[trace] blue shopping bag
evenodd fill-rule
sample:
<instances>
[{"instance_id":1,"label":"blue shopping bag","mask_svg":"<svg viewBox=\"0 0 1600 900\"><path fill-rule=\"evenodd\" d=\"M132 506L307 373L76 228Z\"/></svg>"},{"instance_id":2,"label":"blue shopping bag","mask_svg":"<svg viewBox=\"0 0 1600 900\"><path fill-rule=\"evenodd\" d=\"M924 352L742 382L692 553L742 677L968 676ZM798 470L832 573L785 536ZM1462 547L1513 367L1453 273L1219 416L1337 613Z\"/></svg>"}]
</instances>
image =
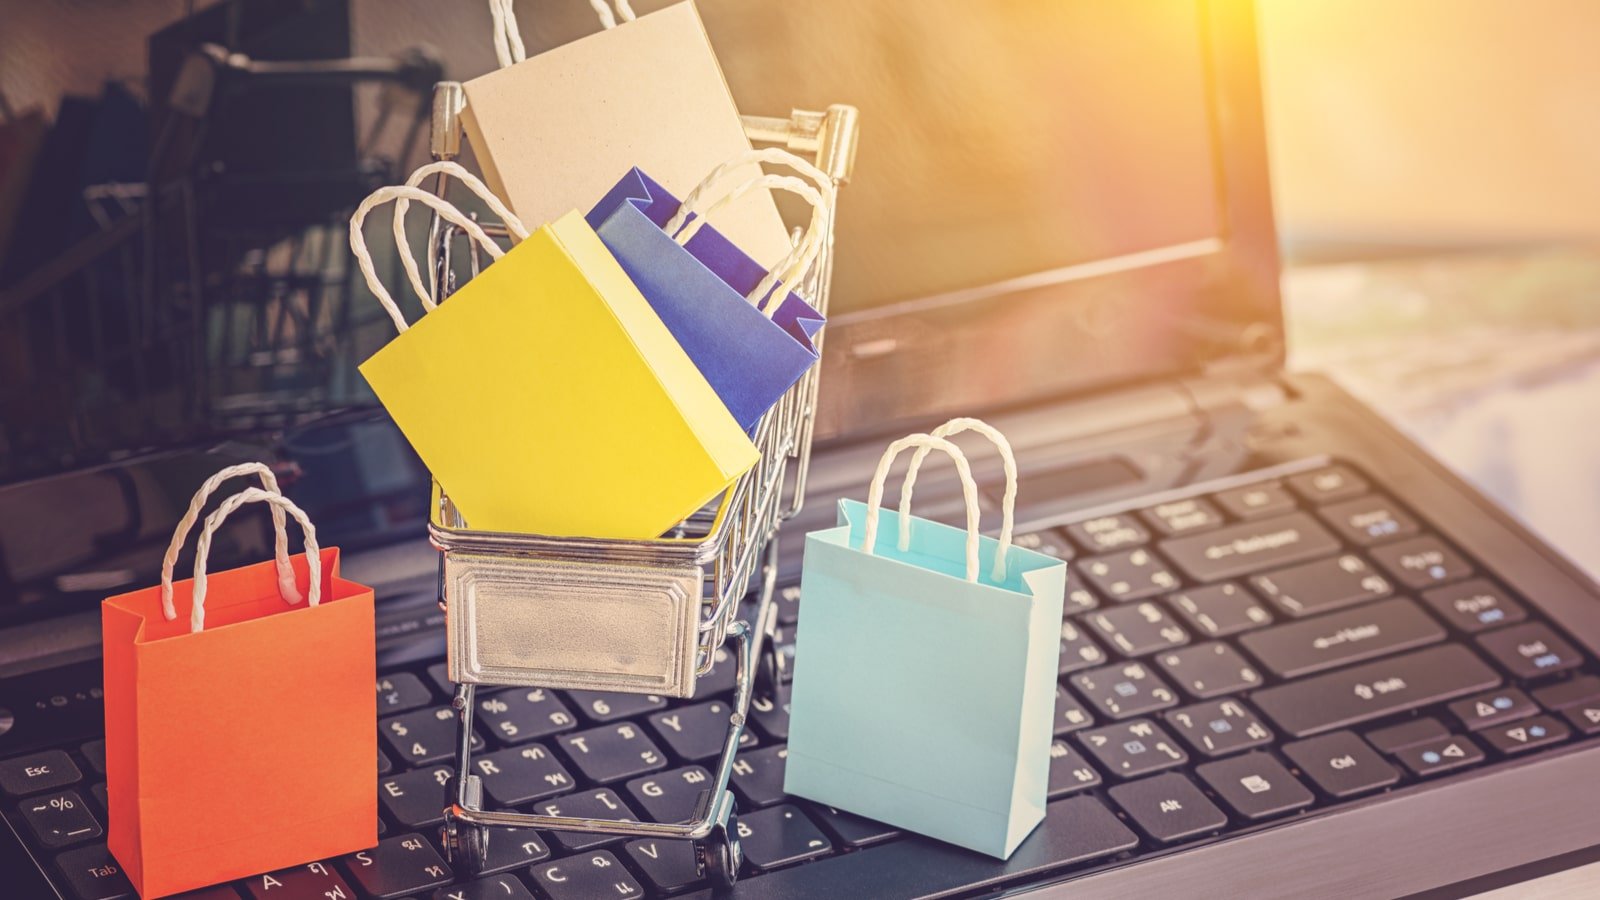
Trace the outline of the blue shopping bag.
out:
<instances>
[{"instance_id":1,"label":"blue shopping bag","mask_svg":"<svg viewBox=\"0 0 1600 900\"><path fill-rule=\"evenodd\" d=\"M788 793L1005 859L1044 817L1066 571L1063 561L1010 544L1012 502L1004 503L1005 526L999 540L979 536L976 490L961 452L941 436L914 435L891 444L879 465L866 502L841 500L838 527L808 534L802 579L804 614L798 627L785 784ZM900 511L878 509L884 479L895 454L911 446L948 452L957 464L968 507L966 530L909 516L910 490L903 491ZM1010 473L1007 498L1014 498L1014 468L1001 438ZM949 430L985 427L967 420ZM882 537L903 532L903 541Z\"/></svg>"},{"instance_id":2,"label":"blue shopping bag","mask_svg":"<svg viewBox=\"0 0 1600 900\"><path fill-rule=\"evenodd\" d=\"M813 242L823 239L809 233L798 249L776 267L777 278L704 221L726 201L734 200L743 190L777 187L792 189L817 201L812 230L820 227L828 194L789 176L764 176L739 186L705 209L705 215L677 217L683 204L640 169L634 168L588 213L587 220L741 426L748 431L820 357L814 339L826 320L803 297L788 289L815 257ZM736 171L722 166L701 185L708 188L727 171ZM688 220L686 229L673 228L677 238L664 229L677 218ZM774 151L763 151L748 158L757 158Z\"/></svg>"}]
</instances>

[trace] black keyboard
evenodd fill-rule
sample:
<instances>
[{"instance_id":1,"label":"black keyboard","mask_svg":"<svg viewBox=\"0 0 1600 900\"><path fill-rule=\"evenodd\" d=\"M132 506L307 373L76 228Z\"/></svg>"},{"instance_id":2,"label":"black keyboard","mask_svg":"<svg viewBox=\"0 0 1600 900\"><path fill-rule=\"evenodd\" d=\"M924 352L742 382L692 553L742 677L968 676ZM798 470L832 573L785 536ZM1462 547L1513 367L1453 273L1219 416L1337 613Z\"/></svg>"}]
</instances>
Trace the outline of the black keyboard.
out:
<instances>
[{"instance_id":1,"label":"black keyboard","mask_svg":"<svg viewBox=\"0 0 1600 900\"><path fill-rule=\"evenodd\" d=\"M745 863L736 897L916 897L970 894L1039 875L1088 870L1302 817L1390 789L1550 750L1600 733L1600 667L1527 601L1349 465L1336 464L1286 477L1192 494L1019 537L1019 544L1070 559L1047 818L1009 861L997 861L782 793L787 717L783 702L759 703L733 775ZM207 898L544 898L710 896L685 843L508 831L491 839L487 873L469 881L446 864L438 838L455 733L443 663L420 663L378 673L381 839L375 849L199 892ZM539 813L681 820L719 752L734 680L731 665L720 665L689 700L524 688L478 692L476 761L489 805ZM64 896L88 900L132 896L106 844L103 742L76 740L0 761L4 813ZM793 629L804 607L797 588L780 589L779 651L793 656ZM97 688L62 684L64 707L92 699Z\"/></svg>"}]
</instances>

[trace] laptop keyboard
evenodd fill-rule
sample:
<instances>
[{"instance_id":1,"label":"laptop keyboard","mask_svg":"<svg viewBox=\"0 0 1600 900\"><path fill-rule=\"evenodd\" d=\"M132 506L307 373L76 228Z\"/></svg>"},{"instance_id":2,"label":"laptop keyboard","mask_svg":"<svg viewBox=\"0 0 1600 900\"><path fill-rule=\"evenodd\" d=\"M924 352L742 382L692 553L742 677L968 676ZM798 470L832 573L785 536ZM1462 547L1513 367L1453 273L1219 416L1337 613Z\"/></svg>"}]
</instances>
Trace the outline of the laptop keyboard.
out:
<instances>
[{"instance_id":1,"label":"laptop keyboard","mask_svg":"<svg viewBox=\"0 0 1600 900\"><path fill-rule=\"evenodd\" d=\"M1336 464L1278 479L1206 492L1018 537L1025 546L1070 560L1046 820L1009 861L996 861L782 793L788 718L783 696L757 704L732 777L745 862L737 897L959 895L1034 876L1124 862L1326 810L1373 794L1549 750L1600 734L1600 668L1534 608L1351 466ZM452 691L441 662L378 672L380 843L373 849L185 896L223 898L635 898L704 892L688 843L507 830L492 835L487 873L472 881L451 872L437 835L453 758L455 723L446 705ZM718 665L691 699L521 688L478 692L476 763L491 805L549 814L676 821L686 817L718 753L733 685L732 665ZM133 896L105 843L104 743L93 739L0 761L4 811L64 896L86 900ZM790 656L803 604L797 587L780 589L778 650Z\"/></svg>"}]
</instances>

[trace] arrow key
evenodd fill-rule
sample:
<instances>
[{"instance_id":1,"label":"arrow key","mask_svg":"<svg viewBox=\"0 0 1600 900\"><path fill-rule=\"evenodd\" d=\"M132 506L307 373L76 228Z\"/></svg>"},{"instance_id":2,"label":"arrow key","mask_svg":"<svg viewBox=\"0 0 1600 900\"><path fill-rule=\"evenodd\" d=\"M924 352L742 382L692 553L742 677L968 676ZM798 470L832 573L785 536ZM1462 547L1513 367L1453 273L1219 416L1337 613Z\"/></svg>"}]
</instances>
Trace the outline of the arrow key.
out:
<instances>
[{"instance_id":1,"label":"arrow key","mask_svg":"<svg viewBox=\"0 0 1600 900\"><path fill-rule=\"evenodd\" d=\"M1503 755L1514 755L1564 740L1570 736L1571 731L1565 723L1549 716L1537 716L1510 724L1499 726L1481 733L1482 737L1489 742L1494 749Z\"/></svg>"},{"instance_id":2,"label":"arrow key","mask_svg":"<svg viewBox=\"0 0 1600 900\"><path fill-rule=\"evenodd\" d=\"M1582 734L1587 736L1600 732L1600 702L1591 702L1577 705L1567 709L1562 712L1563 717Z\"/></svg>"},{"instance_id":3,"label":"arrow key","mask_svg":"<svg viewBox=\"0 0 1600 900\"><path fill-rule=\"evenodd\" d=\"M1448 708L1468 731L1477 731L1497 725L1518 720L1540 712L1539 708L1521 691L1511 688L1505 688L1488 692L1449 704Z\"/></svg>"},{"instance_id":4,"label":"arrow key","mask_svg":"<svg viewBox=\"0 0 1600 900\"><path fill-rule=\"evenodd\" d=\"M1450 735L1397 751L1395 755L1405 766L1418 776L1432 776L1480 762L1485 758L1483 751L1470 737Z\"/></svg>"}]
</instances>

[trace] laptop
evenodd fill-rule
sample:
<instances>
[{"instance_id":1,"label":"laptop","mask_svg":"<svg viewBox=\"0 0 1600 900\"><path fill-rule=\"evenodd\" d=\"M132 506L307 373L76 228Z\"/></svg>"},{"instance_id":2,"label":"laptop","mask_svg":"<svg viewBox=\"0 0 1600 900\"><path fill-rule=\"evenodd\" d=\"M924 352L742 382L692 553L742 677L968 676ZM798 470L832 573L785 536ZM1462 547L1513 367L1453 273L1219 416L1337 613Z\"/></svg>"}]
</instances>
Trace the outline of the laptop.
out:
<instances>
[{"instance_id":1,"label":"laptop","mask_svg":"<svg viewBox=\"0 0 1600 900\"><path fill-rule=\"evenodd\" d=\"M758 701L733 777L745 861L732 897L1446 897L1492 889L1599 860L1600 588L1394 428L1322 376L1287 372L1252 6L1243 0L1173 0L1164 4L927 2L916 8L826 0L801 17L709 0L702 5L742 108L759 112L845 100L861 106L863 133L856 179L841 192L834 310L827 332L818 440L804 512L781 533L777 646L792 659L806 610L798 556L805 531L831 525L836 499L860 496L887 440L956 415L981 416L1007 433L1020 458L1019 541L1069 561L1047 818L1008 861L982 856L783 794L785 693ZM682 844L526 832L474 879L450 869L437 835L455 733L449 717L436 555L424 539L428 476L380 410L358 407L283 427L170 446L119 448L90 465L44 472L37 452L0 487L0 856L7 897L103 900L131 893L107 850L97 603L108 594L153 583L168 534L202 477L232 461L266 460L344 558L346 576L377 588L381 843L364 853L240 880L193 897L520 898L712 896ZM479 735L489 756L540 745L571 779L557 801L563 812L647 816L663 783L716 755L734 673L718 666L691 699L514 689L480 696ZM231 523L212 551L218 565L267 559L266 518ZM621 722L652 751L566 752L574 735L616 733ZM958 492L930 471L919 484L919 513L954 516ZM822 62L757 81L755 66L782 66L781 43ZM999 471L975 465L997 526ZM551 801L505 787L517 810L543 810Z\"/></svg>"}]
</instances>

